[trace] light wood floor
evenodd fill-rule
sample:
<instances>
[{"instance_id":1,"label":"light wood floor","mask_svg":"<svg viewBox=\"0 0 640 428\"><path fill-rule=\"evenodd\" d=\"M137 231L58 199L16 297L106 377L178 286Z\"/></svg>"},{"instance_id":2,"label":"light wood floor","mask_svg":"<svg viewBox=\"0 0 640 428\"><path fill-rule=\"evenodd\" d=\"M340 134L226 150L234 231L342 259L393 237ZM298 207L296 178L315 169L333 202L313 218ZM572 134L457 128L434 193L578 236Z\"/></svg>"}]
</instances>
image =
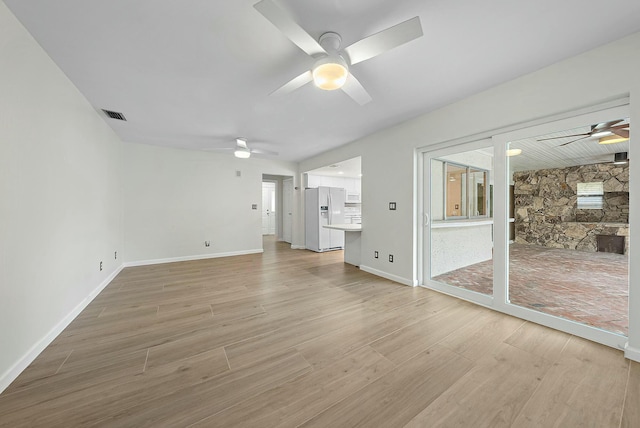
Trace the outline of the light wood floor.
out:
<instances>
[{"instance_id":1,"label":"light wood floor","mask_svg":"<svg viewBox=\"0 0 640 428\"><path fill-rule=\"evenodd\" d=\"M498 313L426 289L406 287L363 272L342 262L342 252L319 254L290 248L266 239L264 254L125 269L0 397L0 427L147 426L292 427L303 426L332 427L503 427L640 427L640 365L624 359L622 352Z\"/></svg>"}]
</instances>

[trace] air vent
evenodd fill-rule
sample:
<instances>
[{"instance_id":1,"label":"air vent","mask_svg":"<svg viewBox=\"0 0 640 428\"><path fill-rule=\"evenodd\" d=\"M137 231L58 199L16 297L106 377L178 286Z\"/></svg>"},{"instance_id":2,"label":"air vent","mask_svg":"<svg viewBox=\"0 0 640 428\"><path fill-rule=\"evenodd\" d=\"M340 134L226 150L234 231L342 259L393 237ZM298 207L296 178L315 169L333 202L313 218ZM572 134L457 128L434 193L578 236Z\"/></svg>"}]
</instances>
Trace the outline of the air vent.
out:
<instances>
[{"instance_id":1,"label":"air vent","mask_svg":"<svg viewBox=\"0 0 640 428\"><path fill-rule=\"evenodd\" d=\"M102 109L103 112L110 118L119 120L126 121L126 120L125 116L122 113L108 110Z\"/></svg>"}]
</instances>

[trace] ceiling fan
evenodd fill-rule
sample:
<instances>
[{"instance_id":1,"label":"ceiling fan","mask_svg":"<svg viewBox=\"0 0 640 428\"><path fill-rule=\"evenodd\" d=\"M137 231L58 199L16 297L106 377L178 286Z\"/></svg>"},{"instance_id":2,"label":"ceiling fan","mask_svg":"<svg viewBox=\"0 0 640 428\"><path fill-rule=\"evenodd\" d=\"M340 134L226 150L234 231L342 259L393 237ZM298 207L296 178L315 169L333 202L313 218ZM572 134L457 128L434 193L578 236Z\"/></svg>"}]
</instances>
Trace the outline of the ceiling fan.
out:
<instances>
[{"instance_id":1,"label":"ceiling fan","mask_svg":"<svg viewBox=\"0 0 640 428\"><path fill-rule=\"evenodd\" d=\"M601 137L598 144L608 144L623 141L629 138L630 123L618 124L624 120L616 120L592 125L590 131L585 133L539 139L536 141L544 141L563 138L576 137L581 137L561 144L558 146L564 146L574 142L590 138L596 138Z\"/></svg>"},{"instance_id":2,"label":"ceiling fan","mask_svg":"<svg viewBox=\"0 0 640 428\"><path fill-rule=\"evenodd\" d=\"M360 40L342 49L340 35L334 32L327 32L321 35L317 41L294 21L292 17L280 8L271 0L262 0L253 6L259 12L296 45L315 60L311 68L291 80L275 91L270 95L280 95L292 92L312 81L321 89L328 90L341 89L357 103L363 105L371 101L371 97L361 84L349 70L351 66L374 57L417 38L423 35L419 17L415 17Z\"/></svg>"},{"instance_id":3,"label":"ceiling fan","mask_svg":"<svg viewBox=\"0 0 640 428\"><path fill-rule=\"evenodd\" d=\"M252 149L248 147L247 140L244 138L236 138L236 147L211 148L210 150L234 150L234 156L240 158L249 158L253 154L258 154L276 156L279 154L278 152L260 149Z\"/></svg>"}]
</instances>

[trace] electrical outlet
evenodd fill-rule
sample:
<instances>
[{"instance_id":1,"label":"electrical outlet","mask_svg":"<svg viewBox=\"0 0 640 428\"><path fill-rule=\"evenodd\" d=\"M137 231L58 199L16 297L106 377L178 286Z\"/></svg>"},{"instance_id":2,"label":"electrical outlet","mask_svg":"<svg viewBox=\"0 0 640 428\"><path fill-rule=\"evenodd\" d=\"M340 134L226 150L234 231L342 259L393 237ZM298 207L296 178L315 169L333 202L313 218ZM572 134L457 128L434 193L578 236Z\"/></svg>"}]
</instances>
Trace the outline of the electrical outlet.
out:
<instances>
[{"instance_id":1,"label":"electrical outlet","mask_svg":"<svg viewBox=\"0 0 640 428\"><path fill-rule=\"evenodd\" d=\"M210 247L210 241L205 241L205 247Z\"/></svg>"},{"instance_id":2,"label":"electrical outlet","mask_svg":"<svg viewBox=\"0 0 640 428\"><path fill-rule=\"evenodd\" d=\"M114 259L117 260L117 251L114 251Z\"/></svg>"},{"instance_id":3,"label":"electrical outlet","mask_svg":"<svg viewBox=\"0 0 640 428\"><path fill-rule=\"evenodd\" d=\"M104 262L100 261L99 268L100 272L101 271L103 270L103 263Z\"/></svg>"},{"instance_id":4,"label":"electrical outlet","mask_svg":"<svg viewBox=\"0 0 640 428\"><path fill-rule=\"evenodd\" d=\"M394 259L394 256L390 254L389 257L389 262L393 263Z\"/></svg>"},{"instance_id":5,"label":"electrical outlet","mask_svg":"<svg viewBox=\"0 0 640 428\"><path fill-rule=\"evenodd\" d=\"M374 251L374 258L378 259L379 258L379 254L378 251Z\"/></svg>"},{"instance_id":6,"label":"electrical outlet","mask_svg":"<svg viewBox=\"0 0 640 428\"><path fill-rule=\"evenodd\" d=\"M389 210L396 210L396 202L389 202Z\"/></svg>"}]
</instances>

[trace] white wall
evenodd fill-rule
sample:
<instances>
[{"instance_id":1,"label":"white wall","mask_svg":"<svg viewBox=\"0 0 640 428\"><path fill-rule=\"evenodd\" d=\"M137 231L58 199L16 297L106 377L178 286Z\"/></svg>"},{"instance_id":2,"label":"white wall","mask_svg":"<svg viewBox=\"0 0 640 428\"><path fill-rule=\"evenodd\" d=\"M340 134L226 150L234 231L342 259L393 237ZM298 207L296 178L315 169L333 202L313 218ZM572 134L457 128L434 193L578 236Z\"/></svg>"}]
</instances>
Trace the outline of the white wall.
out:
<instances>
[{"instance_id":1,"label":"white wall","mask_svg":"<svg viewBox=\"0 0 640 428\"><path fill-rule=\"evenodd\" d=\"M492 224L467 226L459 225L451 227L432 227L431 233L430 276L435 277L442 274L491 259L493 246L492 233Z\"/></svg>"},{"instance_id":2,"label":"white wall","mask_svg":"<svg viewBox=\"0 0 640 428\"><path fill-rule=\"evenodd\" d=\"M126 144L124 152L124 175L125 237L126 261L133 264L144 262L188 259L258 252L262 250L261 212L262 198L261 194L263 174L295 176L298 170L294 163L270 161L256 158L238 159L231 155L197 151L191 151L136 144ZM211 247L205 247L204 240L211 241ZM304 238L294 237L295 242L303 242ZM257 204L258 210L252 210L252 204ZM236 171L240 171L242 176L236 177Z\"/></svg>"},{"instance_id":3,"label":"white wall","mask_svg":"<svg viewBox=\"0 0 640 428\"><path fill-rule=\"evenodd\" d=\"M88 302L87 298L107 283L110 276L117 271L121 261L114 259L114 250L122 254L123 242L120 161L122 144L103 120L0 1L0 392L4 389L71 319ZM103 271L99 271L99 261L103 261Z\"/></svg>"}]
</instances>

